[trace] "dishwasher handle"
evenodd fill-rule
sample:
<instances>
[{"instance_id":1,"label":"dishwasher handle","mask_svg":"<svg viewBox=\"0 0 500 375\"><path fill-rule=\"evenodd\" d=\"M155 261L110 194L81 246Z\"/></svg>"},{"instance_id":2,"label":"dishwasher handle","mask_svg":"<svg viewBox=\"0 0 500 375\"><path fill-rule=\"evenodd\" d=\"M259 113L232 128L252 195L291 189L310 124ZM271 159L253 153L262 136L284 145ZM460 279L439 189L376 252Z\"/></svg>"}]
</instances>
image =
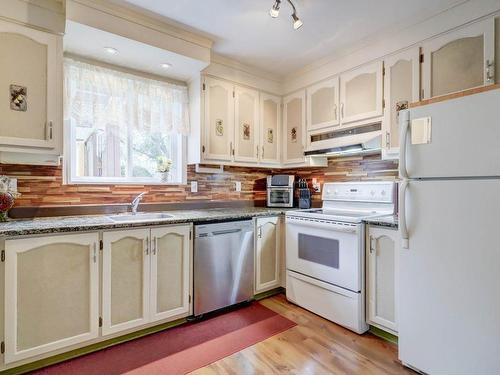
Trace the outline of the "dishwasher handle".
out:
<instances>
[{"instance_id":1,"label":"dishwasher handle","mask_svg":"<svg viewBox=\"0 0 500 375\"><path fill-rule=\"evenodd\" d=\"M237 233L242 232L242 229L240 228L235 228L237 229L218 230L210 232L200 233L196 235L196 238L204 238L217 236L222 235Z\"/></svg>"}]
</instances>

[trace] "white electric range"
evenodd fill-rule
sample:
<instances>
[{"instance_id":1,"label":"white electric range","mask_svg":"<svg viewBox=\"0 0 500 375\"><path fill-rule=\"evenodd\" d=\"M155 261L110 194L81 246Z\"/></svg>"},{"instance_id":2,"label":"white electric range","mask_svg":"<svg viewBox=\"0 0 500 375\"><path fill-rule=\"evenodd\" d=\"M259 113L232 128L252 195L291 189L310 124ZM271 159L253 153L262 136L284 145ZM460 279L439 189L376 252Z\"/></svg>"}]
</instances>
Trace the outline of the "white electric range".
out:
<instances>
[{"instance_id":1,"label":"white electric range","mask_svg":"<svg viewBox=\"0 0 500 375\"><path fill-rule=\"evenodd\" d=\"M364 276L364 247L365 233L363 219L394 214L396 207L396 187L395 182L376 182L325 183L323 187L323 203L321 209L314 209L290 211L286 212L286 296L290 301L332 321L359 333L365 332L368 328L365 317Z\"/></svg>"}]
</instances>

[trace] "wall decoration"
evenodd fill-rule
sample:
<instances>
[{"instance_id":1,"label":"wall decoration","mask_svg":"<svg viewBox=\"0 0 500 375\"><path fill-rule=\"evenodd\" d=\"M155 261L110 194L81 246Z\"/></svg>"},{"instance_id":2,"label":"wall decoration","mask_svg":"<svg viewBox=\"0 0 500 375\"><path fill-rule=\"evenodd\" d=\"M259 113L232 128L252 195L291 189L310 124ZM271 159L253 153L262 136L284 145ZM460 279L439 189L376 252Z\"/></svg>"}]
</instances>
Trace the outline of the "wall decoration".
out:
<instances>
[{"instance_id":1,"label":"wall decoration","mask_svg":"<svg viewBox=\"0 0 500 375\"><path fill-rule=\"evenodd\" d=\"M10 109L17 111L23 111L23 112L27 111L27 87L11 84L10 87Z\"/></svg>"},{"instance_id":2,"label":"wall decoration","mask_svg":"<svg viewBox=\"0 0 500 375\"><path fill-rule=\"evenodd\" d=\"M246 123L244 123L242 124L243 132L243 140L250 140L250 134L251 136L250 129L250 124Z\"/></svg>"},{"instance_id":3,"label":"wall decoration","mask_svg":"<svg viewBox=\"0 0 500 375\"><path fill-rule=\"evenodd\" d=\"M271 144L274 142L274 132L272 128L268 128L267 131L267 142Z\"/></svg>"},{"instance_id":4,"label":"wall decoration","mask_svg":"<svg viewBox=\"0 0 500 375\"><path fill-rule=\"evenodd\" d=\"M294 143L298 142L297 141L297 128L295 127L294 126L291 130L290 134L291 138L291 142Z\"/></svg>"},{"instance_id":5,"label":"wall decoration","mask_svg":"<svg viewBox=\"0 0 500 375\"><path fill-rule=\"evenodd\" d=\"M402 110L408 109L409 104L408 101L404 100L406 101L400 101L396 103L396 111L398 112Z\"/></svg>"},{"instance_id":6,"label":"wall decoration","mask_svg":"<svg viewBox=\"0 0 500 375\"><path fill-rule=\"evenodd\" d=\"M216 136L223 136L224 134L223 120L221 119L216 119L216 129L215 127L216 132Z\"/></svg>"}]
</instances>

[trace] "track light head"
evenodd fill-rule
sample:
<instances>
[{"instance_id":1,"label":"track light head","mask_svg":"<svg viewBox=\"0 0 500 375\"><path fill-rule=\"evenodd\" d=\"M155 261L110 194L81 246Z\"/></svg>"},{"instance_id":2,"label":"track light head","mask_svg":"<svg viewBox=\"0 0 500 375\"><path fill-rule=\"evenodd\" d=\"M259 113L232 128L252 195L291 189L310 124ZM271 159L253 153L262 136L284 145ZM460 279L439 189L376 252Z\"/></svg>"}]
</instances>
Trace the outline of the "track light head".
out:
<instances>
[{"instance_id":1,"label":"track light head","mask_svg":"<svg viewBox=\"0 0 500 375\"><path fill-rule=\"evenodd\" d=\"M279 11L281 0L276 0L274 4L270 10L269 13L272 18L277 18L279 15Z\"/></svg>"},{"instance_id":2,"label":"track light head","mask_svg":"<svg viewBox=\"0 0 500 375\"><path fill-rule=\"evenodd\" d=\"M303 23L296 14L295 11L292 15L293 23L293 28L296 30L300 28L303 24Z\"/></svg>"}]
</instances>

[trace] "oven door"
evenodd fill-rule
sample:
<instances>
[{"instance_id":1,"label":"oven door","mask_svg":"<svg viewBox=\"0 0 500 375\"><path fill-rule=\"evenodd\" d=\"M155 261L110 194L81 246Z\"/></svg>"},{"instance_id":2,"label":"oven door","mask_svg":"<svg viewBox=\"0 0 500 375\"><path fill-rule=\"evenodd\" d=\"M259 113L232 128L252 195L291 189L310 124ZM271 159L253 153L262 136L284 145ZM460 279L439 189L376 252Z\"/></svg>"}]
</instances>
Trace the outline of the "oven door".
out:
<instances>
[{"instance_id":1,"label":"oven door","mask_svg":"<svg viewBox=\"0 0 500 375\"><path fill-rule=\"evenodd\" d=\"M269 207L293 207L293 189L287 188L267 188L267 202Z\"/></svg>"},{"instance_id":2,"label":"oven door","mask_svg":"<svg viewBox=\"0 0 500 375\"><path fill-rule=\"evenodd\" d=\"M286 259L287 269L355 292L360 292L362 288L362 267L361 256L363 245L362 224L354 224L333 222L315 219L286 217Z\"/></svg>"}]
</instances>

